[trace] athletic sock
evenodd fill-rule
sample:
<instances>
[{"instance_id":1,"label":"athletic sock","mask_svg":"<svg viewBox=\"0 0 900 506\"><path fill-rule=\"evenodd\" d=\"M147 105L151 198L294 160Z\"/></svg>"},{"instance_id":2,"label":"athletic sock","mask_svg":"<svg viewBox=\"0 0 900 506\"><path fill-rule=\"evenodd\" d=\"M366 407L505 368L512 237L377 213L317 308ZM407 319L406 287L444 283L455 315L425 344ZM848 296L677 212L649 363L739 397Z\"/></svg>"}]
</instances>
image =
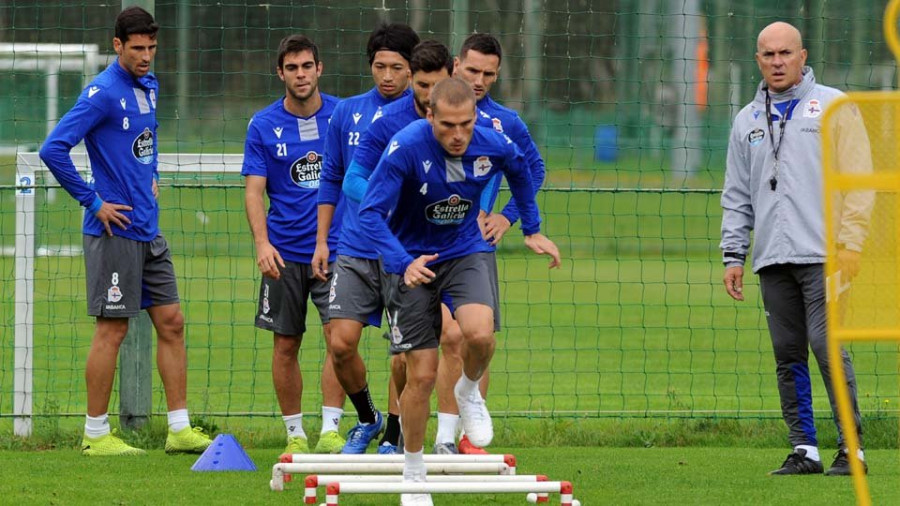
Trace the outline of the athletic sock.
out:
<instances>
[{"instance_id":1,"label":"athletic sock","mask_svg":"<svg viewBox=\"0 0 900 506\"><path fill-rule=\"evenodd\" d=\"M288 437L300 437L305 439L306 435L302 426L302 413L292 415L282 416L287 430Z\"/></svg>"},{"instance_id":2,"label":"athletic sock","mask_svg":"<svg viewBox=\"0 0 900 506\"><path fill-rule=\"evenodd\" d=\"M438 444L442 444L455 443L459 418L458 414L443 413L439 412L438 415L438 425L435 443Z\"/></svg>"},{"instance_id":3,"label":"athletic sock","mask_svg":"<svg viewBox=\"0 0 900 506\"><path fill-rule=\"evenodd\" d=\"M478 388L480 378L473 380L469 379L463 371L455 389L464 397L468 397L474 389Z\"/></svg>"},{"instance_id":4,"label":"athletic sock","mask_svg":"<svg viewBox=\"0 0 900 506\"><path fill-rule=\"evenodd\" d=\"M409 481L424 481L426 474L426 469L424 459L424 448L420 448L420 450L416 452L406 452L404 455L403 479Z\"/></svg>"},{"instance_id":5,"label":"athletic sock","mask_svg":"<svg viewBox=\"0 0 900 506\"><path fill-rule=\"evenodd\" d=\"M379 443L379 447L386 442L392 445L397 446L399 442L399 438L401 430L399 415L389 413L388 415L386 429L383 437Z\"/></svg>"},{"instance_id":6,"label":"athletic sock","mask_svg":"<svg viewBox=\"0 0 900 506\"><path fill-rule=\"evenodd\" d=\"M180 409L176 410L170 411L167 414L169 429L169 431L174 433L182 430L190 425L189 417L187 409Z\"/></svg>"},{"instance_id":7,"label":"athletic sock","mask_svg":"<svg viewBox=\"0 0 900 506\"><path fill-rule=\"evenodd\" d=\"M807 445L795 445L795 450L802 449L806 451L806 457L812 460L817 462L821 460L817 446Z\"/></svg>"},{"instance_id":8,"label":"athletic sock","mask_svg":"<svg viewBox=\"0 0 900 506\"><path fill-rule=\"evenodd\" d=\"M323 420L321 432L323 434L330 431L338 431L340 420L343 414L343 409L334 407L322 406L322 418Z\"/></svg>"},{"instance_id":9,"label":"athletic sock","mask_svg":"<svg viewBox=\"0 0 900 506\"><path fill-rule=\"evenodd\" d=\"M110 433L110 430L108 418L108 413L105 413L97 417L92 417L86 414L85 430L85 434L92 439L96 439L104 436Z\"/></svg>"},{"instance_id":10,"label":"athletic sock","mask_svg":"<svg viewBox=\"0 0 900 506\"><path fill-rule=\"evenodd\" d=\"M362 424L369 424L374 423L376 419L375 410L367 385L363 389L358 392L348 395L348 396L356 409L358 414L359 420Z\"/></svg>"}]
</instances>

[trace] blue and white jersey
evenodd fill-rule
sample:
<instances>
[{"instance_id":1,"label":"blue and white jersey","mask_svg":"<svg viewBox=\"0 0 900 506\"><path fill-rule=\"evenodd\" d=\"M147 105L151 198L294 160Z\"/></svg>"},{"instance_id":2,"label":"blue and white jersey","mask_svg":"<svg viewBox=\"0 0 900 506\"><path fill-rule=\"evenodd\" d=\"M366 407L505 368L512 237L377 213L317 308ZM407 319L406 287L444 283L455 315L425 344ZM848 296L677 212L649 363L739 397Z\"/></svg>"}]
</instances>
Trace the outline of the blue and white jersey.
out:
<instances>
[{"instance_id":1,"label":"blue and white jersey","mask_svg":"<svg viewBox=\"0 0 900 506\"><path fill-rule=\"evenodd\" d=\"M115 60L84 89L71 110L65 114L45 141L40 151L40 157L63 187L86 209L83 225L84 234L98 236L105 234L105 227L95 216L103 202L132 206L133 211L119 211L131 220L124 230L114 225L110 227L114 235L148 243L158 235L159 206L152 192L153 179L157 176L157 121L156 116L158 83L153 73L136 79ZM93 183L86 183L78 173L69 153L83 138L91 165Z\"/></svg>"},{"instance_id":2,"label":"blue and white jersey","mask_svg":"<svg viewBox=\"0 0 900 506\"><path fill-rule=\"evenodd\" d=\"M478 202L485 187L496 173L504 172L514 196L518 198L523 212L522 229L526 236L540 231L540 220L528 168L520 151L508 137L488 128L476 126L469 146L461 157L450 157L436 139L427 120L419 120L406 127L393 137L371 177L369 186L361 205L360 220L366 241L382 256L385 272L401 274L417 256L438 253L437 263L471 254L490 251L490 246L482 238L477 222Z\"/></svg>"},{"instance_id":3,"label":"blue and white jersey","mask_svg":"<svg viewBox=\"0 0 900 506\"><path fill-rule=\"evenodd\" d=\"M477 102L477 106L484 116L489 118L495 130L506 135L513 140L522 152L530 170L534 193L539 190L545 178L545 167L544 162L525 124L515 111L496 102L489 95L485 95L482 99ZM490 212L496 200L500 185L500 178L498 175L492 183L482 202L482 209ZM511 223L515 223L519 218L519 210L513 197L501 212Z\"/></svg>"},{"instance_id":4,"label":"blue and white jersey","mask_svg":"<svg viewBox=\"0 0 900 506\"><path fill-rule=\"evenodd\" d=\"M266 178L266 191L270 203L267 216L268 239L285 260L298 263L310 263L316 247L317 205L323 161L330 156L325 150L325 137L332 114L339 101L336 97L321 93L322 106L314 115L305 118L293 115L284 108L284 97L279 99L253 116L248 126L242 171L242 176L260 176ZM328 240L332 254L328 261L333 261L344 206L343 199L339 199Z\"/></svg>"},{"instance_id":5,"label":"blue and white jersey","mask_svg":"<svg viewBox=\"0 0 900 506\"><path fill-rule=\"evenodd\" d=\"M376 87L365 93L345 99L335 108L326 138L325 148L329 155L323 166L318 200L319 204L337 205L340 196L343 181L361 137L373 122L379 119L383 114L383 108L396 99L387 99L378 92ZM361 235L358 217L359 208L357 203L347 199L345 203L346 209L343 214L343 222L337 248L338 254L359 258L374 259L378 257L377 252L360 239ZM407 89L398 99L410 95L411 91Z\"/></svg>"},{"instance_id":6,"label":"blue and white jersey","mask_svg":"<svg viewBox=\"0 0 900 506\"><path fill-rule=\"evenodd\" d=\"M416 110L414 95L411 94L390 104L383 109L383 116L374 122L362 136L358 147L353 156L353 162L357 164L370 173L374 169L391 138L398 132L413 122L422 119ZM491 119L482 114L476 114L476 124L481 126L492 127Z\"/></svg>"}]
</instances>

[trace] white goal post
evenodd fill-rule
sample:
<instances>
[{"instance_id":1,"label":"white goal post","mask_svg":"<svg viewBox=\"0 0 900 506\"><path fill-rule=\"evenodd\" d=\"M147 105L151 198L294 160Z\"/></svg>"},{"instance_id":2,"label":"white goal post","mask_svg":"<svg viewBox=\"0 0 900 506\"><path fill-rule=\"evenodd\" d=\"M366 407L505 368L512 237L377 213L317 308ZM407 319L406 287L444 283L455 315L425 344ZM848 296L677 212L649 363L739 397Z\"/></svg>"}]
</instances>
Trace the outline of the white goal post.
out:
<instances>
[{"instance_id":1,"label":"white goal post","mask_svg":"<svg viewBox=\"0 0 900 506\"><path fill-rule=\"evenodd\" d=\"M19 437L30 437L33 426L33 372L34 284L35 236L35 189L49 186L44 181L50 176L49 171L41 162L37 152L17 154L16 172L15 287L15 323L13 404L14 432ZM243 160L243 154L176 154L160 154L158 169L161 174L196 173L240 174ZM72 159L79 172L86 175L90 173L90 165L86 152L72 152Z\"/></svg>"}]
</instances>

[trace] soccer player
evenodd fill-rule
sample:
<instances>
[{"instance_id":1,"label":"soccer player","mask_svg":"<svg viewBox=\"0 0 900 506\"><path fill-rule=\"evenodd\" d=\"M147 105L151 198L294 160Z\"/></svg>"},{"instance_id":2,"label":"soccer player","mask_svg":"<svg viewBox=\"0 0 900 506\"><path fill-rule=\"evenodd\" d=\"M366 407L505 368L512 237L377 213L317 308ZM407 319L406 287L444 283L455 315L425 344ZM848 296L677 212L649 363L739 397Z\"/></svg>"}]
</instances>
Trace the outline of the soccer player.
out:
<instances>
[{"instance_id":1,"label":"soccer player","mask_svg":"<svg viewBox=\"0 0 900 506\"><path fill-rule=\"evenodd\" d=\"M476 33L466 38L454 63L453 75L466 81L475 93L479 115L490 120L495 130L505 134L514 141L522 152L530 171L534 192L538 191L545 177L544 162L524 123L515 111L501 105L492 99L489 94L499 75L502 53L502 49L498 40L490 34ZM444 331L441 338L441 348L444 353L440 362L437 382L438 412L438 426L434 448L435 453L456 453L458 448L454 445L459 417L453 389L461 374L462 361L460 354L461 335L456 324L449 318L450 312L445 312ZM494 249L509 229L518 219L520 214L514 197L498 214L491 211L499 193L501 174L497 174L488 187L480 202L480 217L484 238L491 242L491 273L494 291L498 299L495 305L495 331L500 330L499 295L499 282ZM482 454L487 453L463 435L459 441L458 452L466 454ZM480 385L480 394L486 398L490 374L486 371Z\"/></svg>"},{"instance_id":2,"label":"soccer player","mask_svg":"<svg viewBox=\"0 0 900 506\"><path fill-rule=\"evenodd\" d=\"M382 309L378 255L372 246L359 240L358 203L347 201L329 295L329 310L332 356L337 377L357 411L360 420L349 432L342 453L365 453L370 441L386 429L381 412L375 410L368 389L365 366L358 352L358 346L364 324L380 326ZM407 25L391 24L378 26L369 37L366 51L376 87L363 94L343 100L334 111L327 135L325 149L329 154L323 166L319 196L317 241L312 263L316 276L322 280L327 279L329 248L327 240L341 192L342 181L361 137L373 122L382 116L384 106L408 94L409 62L413 48L419 41L418 35ZM399 418L393 413L388 420L385 438L396 445L400 435ZM379 451L391 453L391 445L380 446ZM399 411L394 402L389 403L389 410Z\"/></svg>"},{"instance_id":3,"label":"soccer player","mask_svg":"<svg viewBox=\"0 0 900 506\"><path fill-rule=\"evenodd\" d=\"M85 208L83 227L88 314L96 318L95 331L86 363L87 413L81 453L91 456L143 455L145 451L130 446L109 431L108 408L119 348L126 335L130 318L146 308L157 331L157 364L166 394L169 428L165 446L166 453L200 453L212 443L200 428L190 428L186 397L186 357L183 314L180 307L175 275L168 244L158 229L156 112L159 83L149 69L157 50L158 25L148 12L136 6L123 9L116 19L113 46L118 58L85 88L71 110L60 121L42 146L40 157L63 187ZM88 184L79 176L70 156L71 149L83 139L90 159L94 184Z\"/></svg>"},{"instance_id":4,"label":"soccer player","mask_svg":"<svg viewBox=\"0 0 900 506\"><path fill-rule=\"evenodd\" d=\"M355 202L360 202L368 185L368 179L393 135L414 121L425 118L432 90L437 83L449 77L452 71L454 60L446 46L436 40L427 40L418 44L413 50L410 63L413 93L386 106L381 117L371 125L361 138L343 182L343 190L346 197ZM442 326L441 347L444 354L441 360L452 360L456 362L457 380L461 365L460 348L462 336L449 308L444 304L442 308ZM443 424L450 427L449 442L434 446L435 454L456 454L455 433L459 414L452 414L452 424ZM403 375L404 366L402 354L392 356L393 388L400 392L405 381ZM476 114L477 124L491 128L493 124L487 115ZM383 440L379 445L379 450L387 452L385 445L393 445L396 452L396 442ZM439 420L448 415L440 413ZM448 394L452 397L452 384ZM455 411L456 404L454 399L452 405Z\"/></svg>"},{"instance_id":5,"label":"soccer player","mask_svg":"<svg viewBox=\"0 0 900 506\"><path fill-rule=\"evenodd\" d=\"M285 88L285 95L254 115L248 127L242 172L246 182L245 201L247 216L256 246L257 264L263 277L260 287L256 326L273 332L274 348L272 363L273 382L287 432L288 443L285 453L309 453L307 437L302 427L301 399L303 387L298 355L306 325L307 299L311 298L318 310L326 340L326 355L321 377L323 401L321 433L315 449L315 453L339 453L345 442L338 431L345 395L335 376L328 345L330 326L327 312L329 284L313 276L311 262L316 243L317 198L322 162L330 155L323 148L329 120L338 102L337 98L320 92L318 84L323 68L316 45L306 36L292 35L282 40L279 46L276 71ZM339 229L340 219L334 221L327 239L334 245ZM264 194L268 195L271 207L265 212ZM336 214L339 218L344 207L339 201Z\"/></svg>"},{"instance_id":6,"label":"soccer player","mask_svg":"<svg viewBox=\"0 0 900 506\"><path fill-rule=\"evenodd\" d=\"M773 475L821 474L850 475L850 465L833 392L826 333L825 246L821 129L830 126L822 124L821 112L844 93L817 83L812 69L805 65L807 54L798 28L784 22L774 22L758 34L756 59L763 78L756 91L754 100L737 113L730 136L721 204L723 209L721 250L725 267L723 282L729 296L743 302L744 266L753 235L753 271L757 274L776 363L776 374L782 412L793 450ZM836 204L837 262L847 282L857 275L874 201L874 192L856 190L844 193ZM811 348L822 376L838 432L838 450L830 467L824 471L813 414L809 353ZM842 125L834 142L842 170L850 172L872 172L871 152L865 128L857 114L850 113L835 117ZM840 357L851 398L856 429L862 443L861 419L857 401L857 385L851 358L843 348ZM867 470L862 450L857 454Z\"/></svg>"},{"instance_id":7,"label":"soccer player","mask_svg":"<svg viewBox=\"0 0 900 506\"><path fill-rule=\"evenodd\" d=\"M477 222L477 202L491 177L500 170L506 175L522 213L526 246L537 253L551 256L551 269L561 263L556 245L540 233L540 221L529 172L519 149L506 136L485 127L476 127L475 95L467 83L450 77L435 85L426 119L414 122L395 135L372 175L360 209L360 223L366 239L376 247L382 259L386 276L383 282L391 339L391 352L406 354L407 381L400 400L405 449L404 481L425 481L426 471L423 458L423 442L438 365L437 347L441 314L440 305L442 291L450 296L463 337L463 374L454 389L463 426L474 445L487 446L494 436L490 415L478 391L478 383L494 352L494 300L489 273L490 246L483 238ZM403 504L431 505L429 494L405 494L400 497Z\"/></svg>"}]
</instances>

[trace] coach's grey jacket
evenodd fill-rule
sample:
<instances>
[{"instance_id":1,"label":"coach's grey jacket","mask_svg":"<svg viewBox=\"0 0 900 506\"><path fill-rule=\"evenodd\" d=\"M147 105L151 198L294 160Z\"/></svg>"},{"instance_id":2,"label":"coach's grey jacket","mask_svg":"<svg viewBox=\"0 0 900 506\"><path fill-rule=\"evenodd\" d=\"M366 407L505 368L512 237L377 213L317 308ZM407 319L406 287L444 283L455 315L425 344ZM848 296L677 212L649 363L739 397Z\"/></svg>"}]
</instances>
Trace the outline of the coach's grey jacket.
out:
<instances>
[{"instance_id":1,"label":"coach's grey jacket","mask_svg":"<svg viewBox=\"0 0 900 506\"><path fill-rule=\"evenodd\" d=\"M771 95L773 129L777 146L781 115L775 106L780 103L795 101L785 123L785 131L779 153L779 166L775 191L771 188L775 159L765 114L766 94L764 81L758 88L755 99L738 113L734 121L729 141L725 182L721 200L723 212L721 249L725 266L742 265L749 249L751 230L755 231L753 258L753 272L774 264L802 264L823 263L825 256L822 149L820 128L822 113L832 100L843 95L840 90L816 84L812 69L805 66L801 83L782 93ZM846 104L832 122L839 170L847 172L868 172L872 170L869 143L858 109ZM838 243L851 250L862 252L874 199L874 191L853 191L836 198L835 208Z\"/></svg>"}]
</instances>

